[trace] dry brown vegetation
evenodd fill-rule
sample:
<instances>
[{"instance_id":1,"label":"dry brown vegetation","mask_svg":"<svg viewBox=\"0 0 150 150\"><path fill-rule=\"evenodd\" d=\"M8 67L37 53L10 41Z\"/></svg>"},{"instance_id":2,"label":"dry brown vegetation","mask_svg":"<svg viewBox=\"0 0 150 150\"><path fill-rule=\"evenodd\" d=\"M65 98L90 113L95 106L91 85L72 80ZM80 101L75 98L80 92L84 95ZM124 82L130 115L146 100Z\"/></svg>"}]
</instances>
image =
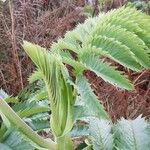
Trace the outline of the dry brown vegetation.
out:
<instances>
[{"instance_id":1,"label":"dry brown vegetation","mask_svg":"<svg viewBox=\"0 0 150 150\"><path fill-rule=\"evenodd\" d=\"M59 37L63 36L66 31L70 30L80 22L83 22L85 17L82 16L81 13L86 2L85 0L74 0L76 1L66 0L14 0L12 4L7 1L2 6L1 4L0 31L0 87L4 89L7 93L12 94L17 94L19 90L27 85L27 78L32 72L34 67L28 58L22 50L20 43L24 40L30 41L40 45L47 48L51 45L53 41L57 40ZM87 76L92 86L99 98L103 103L105 107L114 120L115 120L123 116L126 118L133 118L137 117L141 113L148 118L150 117L150 70L143 70L143 72L138 73L126 71L128 76L133 82L135 86L135 90L131 92L126 91L118 89L106 83L101 79L97 77L91 72L86 72L86 76ZM114 0L113 2L107 1L107 2L102 9L106 11L110 9L123 5L127 1L119 0ZM98 13L99 9L98 4L93 5L93 13Z\"/></svg>"}]
</instances>

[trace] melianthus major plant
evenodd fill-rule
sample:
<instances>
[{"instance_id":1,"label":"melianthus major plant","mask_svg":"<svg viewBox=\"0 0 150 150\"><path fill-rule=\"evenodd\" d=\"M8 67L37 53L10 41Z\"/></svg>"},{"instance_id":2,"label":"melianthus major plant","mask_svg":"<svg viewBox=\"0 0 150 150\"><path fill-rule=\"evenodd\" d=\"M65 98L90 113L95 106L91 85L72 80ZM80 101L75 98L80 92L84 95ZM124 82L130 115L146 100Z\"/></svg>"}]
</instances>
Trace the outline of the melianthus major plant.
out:
<instances>
[{"instance_id":1,"label":"melianthus major plant","mask_svg":"<svg viewBox=\"0 0 150 150\"><path fill-rule=\"evenodd\" d=\"M149 131L149 126L147 122L140 117L132 121L123 119L114 124L112 124L108 115L103 107L99 102L96 96L93 92L88 81L84 76L84 71L89 70L93 72L104 80L120 88L123 88L129 90L135 89L128 79L119 71L113 66L103 61L104 56L105 57L109 58L123 66L134 71L139 71L145 68L150 68L150 60L149 56L150 50L150 17L132 8L122 7L116 10L113 10L105 14L101 14L94 18L89 18L82 24L80 24L72 31L67 32L64 37L60 39L55 43L53 43L49 51L37 45L32 44L28 42L23 42L23 47L29 56L37 67L37 71L31 76L30 80L34 81L38 79L42 79L46 86L51 111L50 120L50 127L54 137L54 141L46 141L42 139L20 119L14 111L10 109L6 102L2 100L0 102L0 109L4 120L7 118L32 141L42 148L61 150L70 150L74 149L71 137L72 136L78 133L78 136L84 135L90 139L88 146L84 149L92 149L96 150L103 149L109 150L114 149L120 149L124 150L129 149L143 149L148 150L150 146ZM73 126L77 119L86 121L89 125L77 126ZM67 69L66 64L72 66L74 79L72 79ZM26 133L28 129L30 132Z\"/></svg>"}]
</instances>

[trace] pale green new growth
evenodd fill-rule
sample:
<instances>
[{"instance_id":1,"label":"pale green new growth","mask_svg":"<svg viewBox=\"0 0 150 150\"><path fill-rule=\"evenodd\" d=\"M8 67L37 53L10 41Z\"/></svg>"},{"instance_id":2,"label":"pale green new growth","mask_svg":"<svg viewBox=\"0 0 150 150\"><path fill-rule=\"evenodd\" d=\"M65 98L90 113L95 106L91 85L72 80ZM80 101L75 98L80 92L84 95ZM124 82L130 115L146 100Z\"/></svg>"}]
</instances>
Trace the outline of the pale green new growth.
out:
<instances>
[{"instance_id":1,"label":"pale green new growth","mask_svg":"<svg viewBox=\"0 0 150 150\"><path fill-rule=\"evenodd\" d=\"M61 54L61 51L65 50L69 52L72 51L76 54L76 62L80 63L79 67L84 66L82 69L78 70L77 73L81 73L85 70L91 70L99 76L106 81L119 87L131 90L133 89L133 87L124 76L121 76L121 73L114 68L115 67L109 66L106 62L105 64L100 61L96 60L96 62L90 60L96 59L93 57L102 56L106 56L127 68L136 71L140 71L143 67L150 68L150 58L149 54L150 52L149 48L150 44L150 17L138 11L133 8L129 8L121 7L121 8L109 12L105 14L100 15L94 18L90 18L86 20L84 24L80 24L72 31L67 32L63 39L58 40L58 42L53 44L51 48L52 51L56 52ZM68 57L63 56L64 62L74 67L75 71L78 69L77 64L70 62ZM97 66L95 69L95 64L97 61ZM69 59L73 59L72 57Z\"/></svg>"},{"instance_id":2,"label":"pale green new growth","mask_svg":"<svg viewBox=\"0 0 150 150\"><path fill-rule=\"evenodd\" d=\"M94 73L105 81L120 88L129 90L133 90L134 87L122 72L107 62L108 58L128 69L135 71L141 71L143 68L150 69L150 17L132 8L122 7L116 10L113 10L105 14L101 14L94 18L89 18L82 24L80 24L72 31L67 32L64 37L53 43L49 51L37 45L24 41L23 47L38 69L29 79L30 83L40 79L44 80L47 91L46 93L41 93L29 101L17 104L12 107L12 109L8 106L7 102L17 103L18 101L10 98L5 101L0 99L0 112L4 122L0 128L0 141L3 141L5 133L11 124L11 122L15 124L16 127L32 141L42 148L61 150L73 150L73 145L69 133L72 129L72 137L77 136L88 136L91 141L89 141L85 150L113 150L141 150L143 149L148 150L150 146L149 129L148 123L143 118L139 117L133 121L122 119L114 125L112 124L108 115L104 108L100 103L97 97L94 93L83 73L88 70ZM48 127L43 117L43 119L38 120L28 117L32 115L39 115L40 112L48 114L51 110L50 119L50 126L56 142L56 144L51 141L44 140L28 127L26 123L36 130ZM72 128L77 119L85 119L89 125ZM38 101L42 96L46 97L48 92L49 105L45 106L42 102ZM72 66L73 70L69 75L66 64ZM9 148L9 144L0 144L0 147ZM36 98L38 102L33 102ZM41 122L46 124L39 125ZM73 79L69 77L73 75ZM20 118L24 117L24 121Z\"/></svg>"},{"instance_id":3,"label":"pale green new growth","mask_svg":"<svg viewBox=\"0 0 150 150\"><path fill-rule=\"evenodd\" d=\"M50 106L52 114L51 113L51 118L50 122L52 131L53 133L56 137L58 141L62 144L62 140L63 138L69 141L70 142L68 138L66 136L71 129L73 125L73 108L74 102L73 89L71 85L69 84L67 80L69 80L68 75L65 68L61 61L61 57L59 55L55 54L49 53L44 49L36 45L31 44L27 42L24 42L23 46L26 52L30 57L32 60L36 65L41 73L41 77L44 81L46 85L49 98L50 102ZM59 142L58 144L58 149L60 149ZM60 148L63 149L67 148L64 144L64 148ZM68 144L70 148L70 146L72 144Z\"/></svg>"},{"instance_id":4,"label":"pale green new growth","mask_svg":"<svg viewBox=\"0 0 150 150\"><path fill-rule=\"evenodd\" d=\"M113 148L113 134L111 132L111 122L110 122L107 120L100 120L96 118L92 118L90 121L89 126L89 131L90 129L89 134L91 135L89 135L92 141L93 147L94 150L112 150Z\"/></svg>"},{"instance_id":5,"label":"pale green new growth","mask_svg":"<svg viewBox=\"0 0 150 150\"><path fill-rule=\"evenodd\" d=\"M142 117L140 116L134 120L126 120L122 118L114 127L113 131L114 133L114 137L116 146L118 149L119 150L144 150L149 150L150 148L150 135L149 126L147 122L146 122L144 118L140 118Z\"/></svg>"},{"instance_id":6,"label":"pale green new growth","mask_svg":"<svg viewBox=\"0 0 150 150\"><path fill-rule=\"evenodd\" d=\"M148 124L143 117L142 119L140 115L139 117L134 120L127 120L123 118L116 123L114 124L106 120L101 120L92 118L89 122L89 137L92 141L93 147L94 150L113 150L111 149L118 150L149 150L150 146L150 136L149 124Z\"/></svg>"},{"instance_id":7,"label":"pale green new growth","mask_svg":"<svg viewBox=\"0 0 150 150\"><path fill-rule=\"evenodd\" d=\"M51 127L53 132L56 137L66 135L71 130L73 123L73 115L74 115L74 119L86 117L91 116L89 117L105 118L109 118L102 105L99 104L96 96L91 89L90 85L83 75L84 70L90 70L107 82L108 82L121 88L132 90L133 86L125 76L114 67L103 61L103 57L107 57L127 68L136 71L140 71L143 67L150 68L149 48L150 44L149 38L150 36L150 31L149 26L150 18L132 8L121 7L120 9L114 10L96 17L87 19L84 24L80 24L72 31L67 32L63 39L59 39L56 43L52 43L51 52L47 52L45 49L27 42L24 42L23 46L28 55L29 55L38 68L38 71L31 78L33 81L37 79L41 76L44 80L47 87L52 112L51 121ZM113 149L113 144L112 135L109 135L110 129L110 124L106 122L105 127L108 127L104 134L101 128L97 128L100 132L94 131L94 124L99 127L103 125L104 121L96 122L98 121L90 123L90 127L93 128L92 133L93 148L98 150L100 145L102 149ZM64 75L64 67L62 63L68 64L74 68L75 78L76 76L75 82L69 81L70 79ZM73 96L72 85L76 89L79 94L77 104L73 109L74 99ZM100 142L96 143L94 138L100 138ZM62 143L62 139L58 138L58 142ZM76 114L72 114L74 109ZM87 111L89 115L85 115Z\"/></svg>"}]
</instances>

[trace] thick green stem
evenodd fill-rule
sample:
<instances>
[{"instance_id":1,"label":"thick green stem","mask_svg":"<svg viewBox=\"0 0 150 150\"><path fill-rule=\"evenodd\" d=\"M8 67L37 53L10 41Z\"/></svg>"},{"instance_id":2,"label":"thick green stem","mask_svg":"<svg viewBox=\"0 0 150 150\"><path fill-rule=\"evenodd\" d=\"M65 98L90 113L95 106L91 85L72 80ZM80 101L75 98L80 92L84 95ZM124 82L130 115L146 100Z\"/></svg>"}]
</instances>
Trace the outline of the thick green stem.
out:
<instances>
[{"instance_id":1,"label":"thick green stem","mask_svg":"<svg viewBox=\"0 0 150 150\"><path fill-rule=\"evenodd\" d=\"M20 118L13 110L4 100L0 99L0 109L3 113L10 121L11 122L15 125L17 129L18 129L30 139L38 145L44 148L51 150L56 150L56 145L52 140L48 140L48 141L39 136L39 135L35 132Z\"/></svg>"},{"instance_id":2,"label":"thick green stem","mask_svg":"<svg viewBox=\"0 0 150 150\"><path fill-rule=\"evenodd\" d=\"M71 139L68 135L63 135L65 136L59 137L56 138L57 144L57 150L73 150L73 143Z\"/></svg>"}]
</instances>

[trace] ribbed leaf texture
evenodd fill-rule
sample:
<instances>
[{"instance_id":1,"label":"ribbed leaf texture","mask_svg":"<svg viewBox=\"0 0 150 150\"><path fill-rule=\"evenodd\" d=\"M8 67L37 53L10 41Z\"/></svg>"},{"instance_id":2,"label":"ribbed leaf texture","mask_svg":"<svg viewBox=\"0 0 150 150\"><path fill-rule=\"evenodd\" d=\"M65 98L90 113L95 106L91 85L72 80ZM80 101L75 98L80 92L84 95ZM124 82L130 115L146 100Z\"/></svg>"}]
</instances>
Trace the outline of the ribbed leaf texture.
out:
<instances>
[{"instance_id":1,"label":"ribbed leaf texture","mask_svg":"<svg viewBox=\"0 0 150 150\"><path fill-rule=\"evenodd\" d=\"M73 101L69 89L72 90L70 84L64 84L66 80L63 73L61 77L57 75L60 70L60 66L65 66L60 63L60 60L74 68L72 73L75 73L75 81L71 81L78 94L78 101L74 109L77 114L73 115L75 119L81 118L95 117L99 118L90 121L89 126L90 138L92 142L94 150L106 149L111 150L111 149L124 150L141 150L143 149L148 150L150 146L147 128L148 128L148 124L143 118L139 117L134 120L127 120L123 119L114 125L108 121L100 119L103 119L109 118L103 107L99 102L96 96L92 90L88 81L83 75L85 70L90 70L107 82L117 86L131 91L134 87L124 75L114 67L102 60L106 57L125 67L134 71L139 71L145 68L150 68L150 17L133 8L126 7L122 7L116 10L113 10L105 14L101 14L94 18L89 18L82 24L80 24L72 31L67 32L64 38L60 39L55 43L52 44L51 49L51 53L44 50L45 49L27 42L23 45L26 51L38 68L42 74L47 86L52 104L56 106L55 108L62 108L63 111L57 111L57 114L52 107L52 109L54 116L51 123L55 123L56 128L54 133L58 136L60 136L70 130L72 126L72 116L71 116L73 108L70 107ZM31 80L35 80L40 78L41 74L35 73ZM63 98L68 101L63 101L62 105L57 105ZM64 128L66 124L70 128ZM63 95L66 91L69 94ZM61 90L59 85L63 85ZM60 65L56 65L59 61ZM87 111L89 115L85 115ZM51 63L54 66L51 68ZM64 120L63 116L67 117Z\"/></svg>"},{"instance_id":2,"label":"ribbed leaf texture","mask_svg":"<svg viewBox=\"0 0 150 150\"><path fill-rule=\"evenodd\" d=\"M43 95L43 90L41 89L42 92L37 91L33 91L36 92L31 94L30 95L26 93L27 91L26 87L24 91L23 89L18 97L22 97L22 99L18 100L18 98L12 97L8 97L8 95L4 94L7 95L2 97L5 98L6 102L11 103L12 107L16 112L23 120L27 124L34 130L37 131L42 131L45 129L49 128L49 109L48 104L46 98L44 93ZM44 149L35 144L35 143L26 137L22 132L20 128L15 129L17 128L3 115L1 111L0 114L1 118L2 116L2 121L0 121L0 150L18 150L22 149L27 150L32 150L39 149L44 150ZM26 99L27 97L29 98L24 101L22 101L24 95ZM15 128L12 129L12 126Z\"/></svg>"},{"instance_id":3,"label":"ribbed leaf texture","mask_svg":"<svg viewBox=\"0 0 150 150\"><path fill-rule=\"evenodd\" d=\"M92 142L93 148L95 150L112 150L113 148L113 135L111 133L111 123L107 120L100 120L96 118L94 118L90 120L89 126L90 134L90 138Z\"/></svg>"},{"instance_id":4,"label":"ribbed leaf texture","mask_svg":"<svg viewBox=\"0 0 150 150\"><path fill-rule=\"evenodd\" d=\"M135 71L140 71L143 67L150 68L150 55L149 57L150 49L149 51L150 43L150 17L137 10L133 8L127 7L122 7L116 10L113 10L105 14L101 14L94 18L89 18L82 24L80 24L72 31L67 32L65 36L57 42L52 45L51 50L61 54L62 49L68 51L68 52L72 51L76 55L77 59L74 60L82 65L81 66L73 61L72 57L65 59L64 58L64 62L74 67L75 71L79 66L83 68L76 71L77 73L82 72L85 70L90 70L94 72L104 80L121 88L124 88L130 90L134 87L122 76L120 72L115 72L116 68L111 66L106 65L100 61L99 63L99 67L94 68L96 62L92 61L93 56L104 56L108 57L113 60L125 67ZM83 57L86 53L86 62L85 61L85 57ZM87 62L91 64L88 66ZM105 69L98 69L103 68Z\"/></svg>"},{"instance_id":5,"label":"ribbed leaf texture","mask_svg":"<svg viewBox=\"0 0 150 150\"><path fill-rule=\"evenodd\" d=\"M43 48L37 45L34 45L30 43L26 42L24 42L23 46L26 52L38 68L38 69L41 73L43 81L44 80L47 90L50 102L52 115L51 116L51 127L53 132L56 137L65 135L66 133L70 131L73 125L73 106L74 102L73 89L71 85L68 82L69 79L67 71L62 63L61 58L58 54L50 53Z\"/></svg>"},{"instance_id":6,"label":"ribbed leaf texture","mask_svg":"<svg viewBox=\"0 0 150 150\"><path fill-rule=\"evenodd\" d=\"M75 138L80 137L85 137L89 136L89 126L88 125L84 125L83 123L83 125L81 124L77 125L79 124L76 124L71 131L70 135L71 133L71 137Z\"/></svg>"},{"instance_id":7,"label":"ribbed leaf texture","mask_svg":"<svg viewBox=\"0 0 150 150\"><path fill-rule=\"evenodd\" d=\"M29 140L26 139L25 136L23 136L20 132L14 131L6 134L9 134L5 137L8 137L6 138L2 141L3 145L0 144L0 150L22 150L20 149L27 150L33 150L36 148L30 144Z\"/></svg>"},{"instance_id":8,"label":"ribbed leaf texture","mask_svg":"<svg viewBox=\"0 0 150 150\"><path fill-rule=\"evenodd\" d=\"M74 131L73 129L73 134L76 135L81 135L77 132L80 130L81 130L82 136L88 137L90 139L92 146L94 150L144 150L149 150L150 148L150 126L148 122L143 118L140 117L142 116L140 116L133 120L127 120L123 118L116 123L114 123L114 124L107 120L95 118L90 118L88 122L90 123L88 125L86 124L81 127L79 125L79 130L76 126L75 129ZM86 134L85 131L85 130L87 130Z\"/></svg>"},{"instance_id":9,"label":"ribbed leaf texture","mask_svg":"<svg viewBox=\"0 0 150 150\"><path fill-rule=\"evenodd\" d=\"M122 7L111 11L105 14L101 14L96 17L92 18L88 18L83 24L80 24L72 31L67 32L64 36L64 38L60 38L57 42L53 43L50 49L52 53L46 52L45 53L45 49L38 46L30 43L24 42L25 49L31 49L33 51L26 50L26 51L33 61L38 67L38 71L32 76L31 80L35 80L39 79L41 75L39 72L39 69L43 73L48 84L54 80L51 81L49 72L52 71L49 66L49 65L53 60L53 58L49 56L53 53L57 54L65 64L67 64L73 67L73 71L75 74L75 76L80 76L82 77L84 71L89 70L95 73L97 76L102 78L103 80L116 86L122 88L133 91L134 87L124 75L123 77L123 72L117 70L117 68L103 61L103 57L107 57L120 64L126 68L130 69L134 71L139 71L145 68L150 68L150 55L149 57L150 49L149 51L150 43L150 17L133 8L126 7ZM87 102L86 107L90 108L91 114L97 115L100 119L101 116L107 116L105 111L98 101L97 98L91 89L87 81L88 80L82 81L81 79L82 84L86 87L86 93L81 90L83 87L79 82L77 77L75 82L77 83L76 88L80 97L83 101ZM55 95L56 89L60 88L56 86L53 94ZM57 70L52 70L57 72Z\"/></svg>"},{"instance_id":10,"label":"ribbed leaf texture","mask_svg":"<svg viewBox=\"0 0 150 150\"><path fill-rule=\"evenodd\" d=\"M83 59L82 57L82 61L85 65L87 69L93 71L96 75L100 77L105 81L113 84L113 85L122 87L126 89L133 89L133 85L131 84L130 84L129 80L127 80L122 74L121 76L121 72L117 71L114 67L109 66L107 63L103 63L98 57L89 57L87 56Z\"/></svg>"},{"instance_id":11,"label":"ribbed leaf texture","mask_svg":"<svg viewBox=\"0 0 150 150\"><path fill-rule=\"evenodd\" d=\"M87 82L86 78L82 76L78 76L77 78L76 87L77 91L80 96L81 106L82 104L85 108L85 110L87 109L88 114L92 114L88 116L92 116L100 118L107 118L108 120L108 115L104 109L102 105L101 106L97 98L97 97L93 92L91 88L89 83ZM81 116L81 118L83 114L81 113L80 112ZM84 115L85 114L83 110Z\"/></svg>"},{"instance_id":12,"label":"ribbed leaf texture","mask_svg":"<svg viewBox=\"0 0 150 150\"><path fill-rule=\"evenodd\" d=\"M35 101L29 102L28 100L26 103L26 101L22 103L19 103L15 105L12 107L18 114L21 118L26 117L28 117L35 114L45 112L49 112L50 110L50 108L48 106L48 102L46 99L45 101L41 101L37 102Z\"/></svg>"},{"instance_id":13,"label":"ribbed leaf texture","mask_svg":"<svg viewBox=\"0 0 150 150\"><path fill-rule=\"evenodd\" d=\"M30 117L24 119L25 122L35 131L41 131L45 129L49 129L49 114L47 113L39 113L41 114L34 115Z\"/></svg>"},{"instance_id":14,"label":"ribbed leaf texture","mask_svg":"<svg viewBox=\"0 0 150 150\"><path fill-rule=\"evenodd\" d=\"M121 119L114 127L114 133L115 143L118 150L149 150L150 148L150 135L148 127L148 123L144 120L145 119L140 117L142 116L140 116L134 120L129 120Z\"/></svg>"},{"instance_id":15,"label":"ribbed leaf texture","mask_svg":"<svg viewBox=\"0 0 150 150\"><path fill-rule=\"evenodd\" d=\"M49 110L47 98L47 94L43 90L43 86L42 88L36 87L38 85L30 85L24 89L19 93L17 97L9 97L2 89L0 92L0 97L4 99L7 103L11 103L13 109L33 130L37 131L41 131L45 129L49 128ZM7 118L0 116L4 119L0 122L0 150L8 150L18 150L22 149L27 150L32 150L39 147L32 142L18 129L19 131L14 130L16 129L11 129L12 125Z\"/></svg>"}]
</instances>

